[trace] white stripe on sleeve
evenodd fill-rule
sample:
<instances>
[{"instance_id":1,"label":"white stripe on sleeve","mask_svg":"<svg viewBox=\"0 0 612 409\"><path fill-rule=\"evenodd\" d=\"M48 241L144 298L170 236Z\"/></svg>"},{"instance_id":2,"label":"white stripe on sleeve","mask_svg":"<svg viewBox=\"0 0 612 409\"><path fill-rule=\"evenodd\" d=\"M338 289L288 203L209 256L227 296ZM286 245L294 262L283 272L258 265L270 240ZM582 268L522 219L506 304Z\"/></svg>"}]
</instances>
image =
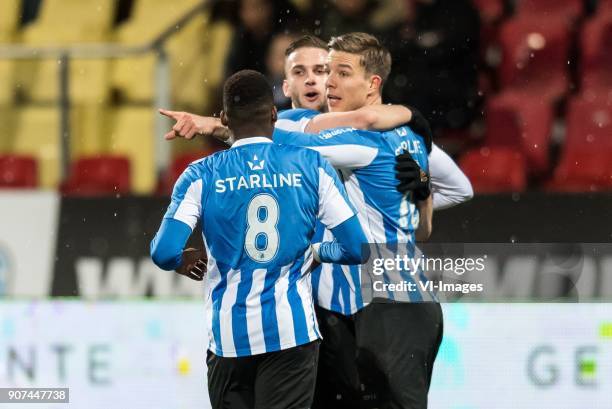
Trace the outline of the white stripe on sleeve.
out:
<instances>
[{"instance_id":1,"label":"white stripe on sleeve","mask_svg":"<svg viewBox=\"0 0 612 409\"><path fill-rule=\"evenodd\" d=\"M354 144L338 144L340 145L324 146L306 146L307 148L315 150L321 154L324 158L328 160L333 167L343 169L352 169L365 167L372 163L378 153L378 149L377 148Z\"/></svg>"},{"instance_id":2,"label":"white stripe on sleeve","mask_svg":"<svg viewBox=\"0 0 612 409\"><path fill-rule=\"evenodd\" d=\"M319 199L319 209L318 218L328 229L332 229L354 215L353 211L335 184L333 179L323 168L319 168L319 185L318 189Z\"/></svg>"},{"instance_id":3,"label":"white stripe on sleeve","mask_svg":"<svg viewBox=\"0 0 612 409\"><path fill-rule=\"evenodd\" d=\"M201 212L202 181L203 180L199 179L191 183L191 184L187 190L184 197L176 211L173 218L183 222L190 226L192 230L193 230L200 216Z\"/></svg>"}]
</instances>

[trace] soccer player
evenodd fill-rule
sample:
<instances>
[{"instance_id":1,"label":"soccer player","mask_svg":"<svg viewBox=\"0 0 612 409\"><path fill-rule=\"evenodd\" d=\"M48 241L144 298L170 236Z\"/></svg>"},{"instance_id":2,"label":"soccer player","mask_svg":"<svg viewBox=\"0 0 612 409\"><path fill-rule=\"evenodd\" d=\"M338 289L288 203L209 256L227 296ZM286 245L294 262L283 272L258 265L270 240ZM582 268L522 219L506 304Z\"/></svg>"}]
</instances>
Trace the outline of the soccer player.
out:
<instances>
[{"instance_id":1,"label":"soccer player","mask_svg":"<svg viewBox=\"0 0 612 409\"><path fill-rule=\"evenodd\" d=\"M334 280L324 279L318 281L317 303L323 307L319 312L320 323L330 323L333 327L324 339L320 365L327 363L328 370L320 372L319 378L324 381L328 372L346 365L351 358L350 346L351 332L355 331L352 321L352 313L360 309L363 305L356 305L357 296L350 297L352 286L344 285L343 274L350 279L359 277L356 269L334 266L333 273ZM318 88L327 74L323 69L327 53L326 45L314 37L307 37L297 41L287 52L285 91L291 95L294 107L319 108L319 97L324 94ZM434 145L430 158L430 166L434 208L444 208L468 200L472 195L471 187L468 180L447 155ZM294 110L282 113L277 125L287 129L317 130L312 125L324 119L330 118L329 114L314 116L316 112L305 110ZM190 137L194 134L188 135L194 127L204 133L209 133L205 118L185 113L170 112L178 120L173 129L167 136L169 140L176 135ZM425 197L428 193L427 184L422 184L418 179L420 168L416 162L414 166L404 167L411 175L411 181L406 183L410 190L417 190ZM354 106L380 101L380 88L384 74L375 80L377 88L372 91L356 88L356 95L371 95L365 100ZM354 156L351 149L335 136L326 140L340 149L331 149L340 154L340 158ZM373 189L363 189L363 197L367 200L378 191L378 196L387 195L388 191L380 188L380 182L374 176ZM345 379L340 383L351 384L346 393L355 392L359 387L349 367L344 373L349 379ZM419 382L423 385L418 393L425 403L430 373L429 371ZM371 73L360 72L351 79L369 78ZM430 361L422 365L431 367L435 354L431 353ZM324 354L325 345L331 345L330 354ZM332 402L327 405L341 407L343 402ZM361 149L361 152L374 152L376 147L368 146L375 149ZM353 407L354 402L344 402L344 407ZM437 345L437 338L428 344ZM366 81L359 81L360 86L365 85ZM365 71L358 63L356 68ZM332 113L346 115L346 112ZM431 320L424 322L431 326ZM337 75L349 75L345 72ZM324 268L333 268L327 264ZM317 280L317 274L312 277ZM407 154L399 156L411 156Z\"/></svg>"},{"instance_id":2,"label":"soccer player","mask_svg":"<svg viewBox=\"0 0 612 409\"><path fill-rule=\"evenodd\" d=\"M222 121L232 132L236 140L231 149L217 153L191 164L176 182L171 203L151 244L151 256L156 264L166 270L178 269L193 261L182 258L183 248L197 221L201 218L204 243L208 257L206 309L209 344L207 360L209 393L213 408L301 409L310 407L313 396L320 335L317 326L308 272L312 260L356 264L363 262L361 247L366 239L335 170L315 151L298 147L273 144L270 139L277 116L271 88L263 75L253 71L241 71L230 77L224 85ZM310 245L317 218L334 233L336 241Z\"/></svg>"}]
</instances>

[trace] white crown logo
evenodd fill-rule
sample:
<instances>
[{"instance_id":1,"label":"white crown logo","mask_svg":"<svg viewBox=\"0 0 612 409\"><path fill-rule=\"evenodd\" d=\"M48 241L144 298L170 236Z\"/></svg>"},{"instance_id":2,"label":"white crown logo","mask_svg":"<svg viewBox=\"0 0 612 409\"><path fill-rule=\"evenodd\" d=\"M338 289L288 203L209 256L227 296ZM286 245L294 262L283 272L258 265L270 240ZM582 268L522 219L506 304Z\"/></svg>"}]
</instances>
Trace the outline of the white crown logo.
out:
<instances>
[{"instance_id":1,"label":"white crown logo","mask_svg":"<svg viewBox=\"0 0 612 409\"><path fill-rule=\"evenodd\" d=\"M255 155L254 154L253 161L254 162L248 161L247 162L251 170L263 170L265 164L265 160L263 160L259 161L257 156Z\"/></svg>"}]
</instances>

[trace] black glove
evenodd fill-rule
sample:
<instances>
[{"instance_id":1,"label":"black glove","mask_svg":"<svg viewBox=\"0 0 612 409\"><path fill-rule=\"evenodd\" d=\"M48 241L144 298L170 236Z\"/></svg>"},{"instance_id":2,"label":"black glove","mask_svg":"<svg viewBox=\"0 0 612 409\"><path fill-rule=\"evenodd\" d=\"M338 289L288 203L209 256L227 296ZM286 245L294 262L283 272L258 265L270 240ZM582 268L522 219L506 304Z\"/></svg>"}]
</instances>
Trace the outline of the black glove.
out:
<instances>
[{"instance_id":1,"label":"black glove","mask_svg":"<svg viewBox=\"0 0 612 409\"><path fill-rule=\"evenodd\" d=\"M417 110L409 106L405 106L412 111L412 117L408 124L411 130L423 138L425 143L428 155L432 149L433 134L430 126L426 118Z\"/></svg>"},{"instance_id":2,"label":"black glove","mask_svg":"<svg viewBox=\"0 0 612 409\"><path fill-rule=\"evenodd\" d=\"M396 157L396 164L395 168L396 172L396 178L400 182L396 188L400 193L405 194L408 192L413 192L413 196L416 201L421 201L427 199L431 194L430 179L429 174L421 169L419 165L408 152L404 152Z\"/></svg>"}]
</instances>

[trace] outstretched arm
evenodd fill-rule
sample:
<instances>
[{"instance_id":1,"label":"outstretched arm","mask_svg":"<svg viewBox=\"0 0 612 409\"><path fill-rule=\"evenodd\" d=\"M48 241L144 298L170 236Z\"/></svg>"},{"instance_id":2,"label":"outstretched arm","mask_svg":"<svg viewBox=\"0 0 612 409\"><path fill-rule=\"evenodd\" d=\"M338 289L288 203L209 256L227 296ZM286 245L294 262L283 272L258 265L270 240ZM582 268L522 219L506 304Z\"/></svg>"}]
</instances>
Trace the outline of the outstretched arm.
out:
<instances>
[{"instance_id":1,"label":"outstretched arm","mask_svg":"<svg viewBox=\"0 0 612 409\"><path fill-rule=\"evenodd\" d=\"M369 105L353 111L345 112L331 112L318 115L312 118L305 127L304 132L311 133L317 133L324 130L339 127L353 127L357 129L370 130L383 130L392 129L403 125L411 121L412 117L412 111L405 106L397 105L388 105L378 104L376 105Z\"/></svg>"},{"instance_id":2,"label":"outstretched arm","mask_svg":"<svg viewBox=\"0 0 612 409\"><path fill-rule=\"evenodd\" d=\"M232 135L230 130L222 124L220 119L215 117L207 117L181 111L172 111L163 109L159 109L159 113L176 121L171 130L164 135L165 140L171 140L177 138L184 138L189 140L198 135L212 136L220 141L229 143L232 139Z\"/></svg>"}]
</instances>

